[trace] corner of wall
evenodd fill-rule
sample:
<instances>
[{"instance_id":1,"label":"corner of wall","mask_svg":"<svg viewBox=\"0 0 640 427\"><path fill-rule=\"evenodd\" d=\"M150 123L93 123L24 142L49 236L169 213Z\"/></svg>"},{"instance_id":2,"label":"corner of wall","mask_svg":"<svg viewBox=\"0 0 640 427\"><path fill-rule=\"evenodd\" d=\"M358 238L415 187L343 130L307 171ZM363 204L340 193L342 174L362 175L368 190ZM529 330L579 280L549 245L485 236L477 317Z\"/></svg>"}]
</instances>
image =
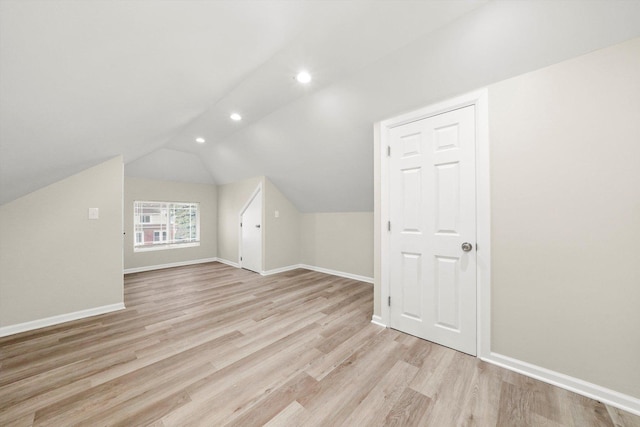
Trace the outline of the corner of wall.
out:
<instances>
[{"instance_id":1,"label":"corner of wall","mask_svg":"<svg viewBox=\"0 0 640 427\"><path fill-rule=\"evenodd\" d=\"M0 206L0 233L2 237L0 248L0 295L0 327L8 327L72 313L123 304L122 247L122 206L123 174L122 157L119 156ZM90 208L97 208L98 219L90 219L88 213Z\"/></svg>"},{"instance_id":2,"label":"corner of wall","mask_svg":"<svg viewBox=\"0 0 640 427\"><path fill-rule=\"evenodd\" d=\"M264 224L264 272L283 268L290 266L300 264L300 213L297 208L268 178L264 177L264 208L263 212Z\"/></svg>"}]
</instances>

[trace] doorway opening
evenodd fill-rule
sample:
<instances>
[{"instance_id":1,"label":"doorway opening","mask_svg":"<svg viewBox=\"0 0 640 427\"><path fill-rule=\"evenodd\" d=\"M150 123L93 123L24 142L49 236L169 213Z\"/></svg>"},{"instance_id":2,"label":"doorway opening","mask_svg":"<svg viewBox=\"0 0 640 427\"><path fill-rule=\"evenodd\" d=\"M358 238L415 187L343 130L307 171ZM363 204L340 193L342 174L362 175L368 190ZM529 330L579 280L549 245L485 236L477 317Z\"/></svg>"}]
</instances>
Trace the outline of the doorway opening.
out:
<instances>
[{"instance_id":1,"label":"doorway opening","mask_svg":"<svg viewBox=\"0 0 640 427\"><path fill-rule=\"evenodd\" d=\"M374 321L480 357L488 356L490 341L490 247L488 126L487 89L465 95L384 121L380 123L380 244L380 317ZM428 331L426 337L420 329L425 323L430 323L424 330ZM456 336L464 334L463 338L457 342ZM461 125L466 119L472 125ZM473 286L473 291L467 292L467 286ZM461 282L460 274L467 275Z\"/></svg>"},{"instance_id":2,"label":"doorway opening","mask_svg":"<svg viewBox=\"0 0 640 427\"><path fill-rule=\"evenodd\" d=\"M257 273L263 272L263 252L262 248L263 234L263 208L262 185L260 184L256 189L240 212L240 228L239 251L239 263L240 267Z\"/></svg>"}]
</instances>

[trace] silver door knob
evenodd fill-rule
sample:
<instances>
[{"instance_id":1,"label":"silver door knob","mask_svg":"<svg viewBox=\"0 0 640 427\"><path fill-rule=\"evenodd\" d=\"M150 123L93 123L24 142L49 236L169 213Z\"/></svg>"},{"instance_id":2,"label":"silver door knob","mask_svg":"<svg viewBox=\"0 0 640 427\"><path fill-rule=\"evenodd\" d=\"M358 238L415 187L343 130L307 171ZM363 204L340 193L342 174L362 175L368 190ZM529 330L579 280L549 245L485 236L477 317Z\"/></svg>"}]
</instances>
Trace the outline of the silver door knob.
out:
<instances>
[{"instance_id":1,"label":"silver door knob","mask_svg":"<svg viewBox=\"0 0 640 427\"><path fill-rule=\"evenodd\" d=\"M259 224L254 226L257 228L260 228L261 226Z\"/></svg>"},{"instance_id":2,"label":"silver door knob","mask_svg":"<svg viewBox=\"0 0 640 427\"><path fill-rule=\"evenodd\" d=\"M471 243L467 242L463 242L465 243L462 243L461 247L463 251L467 252L471 251L473 247Z\"/></svg>"}]
</instances>

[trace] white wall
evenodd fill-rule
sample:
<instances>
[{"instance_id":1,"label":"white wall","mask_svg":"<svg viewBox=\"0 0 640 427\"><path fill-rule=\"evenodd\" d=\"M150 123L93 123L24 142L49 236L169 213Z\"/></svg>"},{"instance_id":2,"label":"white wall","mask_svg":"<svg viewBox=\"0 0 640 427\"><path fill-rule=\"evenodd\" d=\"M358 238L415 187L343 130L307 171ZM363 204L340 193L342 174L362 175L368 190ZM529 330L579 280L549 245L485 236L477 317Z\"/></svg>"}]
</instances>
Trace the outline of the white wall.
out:
<instances>
[{"instance_id":1,"label":"white wall","mask_svg":"<svg viewBox=\"0 0 640 427\"><path fill-rule=\"evenodd\" d=\"M351 212L349 213L306 213L301 215L301 263L312 266L362 276L369 278L373 277L373 212Z\"/></svg>"},{"instance_id":2,"label":"white wall","mask_svg":"<svg viewBox=\"0 0 640 427\"><path fill-rule=\"evenodd\" d=\"M118 157L0 206L0 328L90 309L123 303L122 250L122 206L123 172L122 157ZM88 220L88 208L99 208L99 220Z\"/></svg>"},{"instance_id":3,"label":"white wall","mask_svg":"<svg viewBox=\"0 0 640 427\"><path fill-rule=\"evenodd\" d=\"M180 182L131 177L126 176L125 181L124 226L125 233L124 246L124 269L132 269L215 258L217 254L217 186L213 184L202 184L187 182ZM200 246L182 248L140 252L133 252L133 227L134 201L167 201L196 202L200 203Z\"/></svg>"},{"instance_id":4,"label":"white wall","mask_svg":"<svg viewBox=\"0 0 640 427\"><path fill-rule=\"evenodd\" d=\"M640 241L640 38L494 85L489 88L491 150L492 208L492 351L576 377L640 398L640 253L637 246Z\"/></svg>"},{"instance_id":5,"label":"white wall","mask_svg":"<svg viewBox=\"0 0 640 427\"><path fill-rule=\"evenodd\" d=\"M489 86L491 194L492 294L491 348L493 352L635 397L640 399L640 342L638 331L640 320L640 258L636 247L640 235L640 38L626 42ZM381 314L379 255L376 259L375 301L374 314ZM376 218L380 217L380 194L376 191ZM375 184L379 188L379 157L377 157ZM380 234L376 233L376 249L380 243Z\"/></svg>"}]
</instances>

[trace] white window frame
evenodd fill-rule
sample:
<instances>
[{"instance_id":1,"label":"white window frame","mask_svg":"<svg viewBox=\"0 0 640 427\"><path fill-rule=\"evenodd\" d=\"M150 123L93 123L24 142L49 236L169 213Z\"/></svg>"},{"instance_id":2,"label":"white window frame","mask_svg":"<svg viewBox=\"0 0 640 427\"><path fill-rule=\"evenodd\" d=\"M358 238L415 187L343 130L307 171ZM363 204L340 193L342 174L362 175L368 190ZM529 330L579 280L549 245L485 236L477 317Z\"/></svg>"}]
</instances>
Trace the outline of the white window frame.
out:
<instances>
[{"instance_id":1,"label":"white window frame","mask_svg":"<svg viewBox=\"0 0 640 427\"><path fill-rule=\"evenodd\" d=\"M193 247L200 246L200 202L160 201L137 200L134 201L133 210L134 222L133 226L134 230L134 237L133 246L134 252L142 252ZM169 213L173 209L173 205L182 205L185 204L196 205L196 235L195 239L187 242L182 242L172 241L168 239L170 235L169 229L173 224ZM150 241L144 239L144 230L140 229L143 224L146 225L154 224L151 220L155 215L141 213L137 208L138 204L142 205L147 204L162 205L160 208L161 212L166 212L166 215L158 215L161 219L158 230L153 230L153 239ZM144 217L149 217L150 221L148 222L143 221ZM140 233L142 237L139 244L137 237ZM155 240L158 234L162 240Z\"/></svg>"}]
</instances>

